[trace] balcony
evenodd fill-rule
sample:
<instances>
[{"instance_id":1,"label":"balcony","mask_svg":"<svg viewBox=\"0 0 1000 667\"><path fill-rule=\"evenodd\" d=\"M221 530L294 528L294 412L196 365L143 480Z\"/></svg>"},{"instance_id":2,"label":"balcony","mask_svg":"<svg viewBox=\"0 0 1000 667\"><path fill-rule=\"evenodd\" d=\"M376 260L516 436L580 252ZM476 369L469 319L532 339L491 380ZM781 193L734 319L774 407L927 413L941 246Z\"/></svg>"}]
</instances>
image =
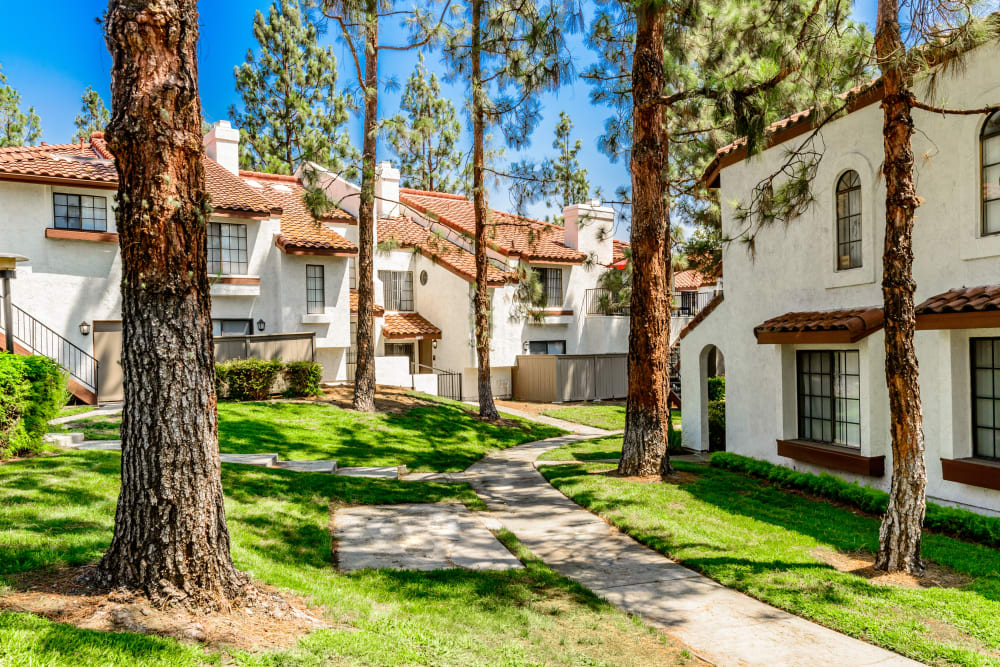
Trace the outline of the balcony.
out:
<instances>
[{"instance_id":1,"label":"balcony","mask_svg":"<svg viewBox=\"0 0 1000 667\"><path fill-rule=\"evenodd\" d=\"M591 316L608 316L627 317L630 313L629 305L616 303L611 290L603 288L586 289L585 298L586 315ZM691 291L675 292L675 304L671 311L671 318L691 318L697 315L721 290L709 292L699 292Z\"/></svg>"}]
</instances>

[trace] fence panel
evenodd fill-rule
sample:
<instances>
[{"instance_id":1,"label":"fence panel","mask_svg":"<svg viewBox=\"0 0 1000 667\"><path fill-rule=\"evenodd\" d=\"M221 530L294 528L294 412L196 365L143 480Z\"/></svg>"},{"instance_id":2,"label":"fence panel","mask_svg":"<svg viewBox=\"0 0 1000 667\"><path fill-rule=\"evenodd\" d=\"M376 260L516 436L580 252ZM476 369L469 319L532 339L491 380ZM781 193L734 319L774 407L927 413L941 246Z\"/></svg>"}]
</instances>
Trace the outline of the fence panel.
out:
<instances>
[{"instance_id":1,"label":"fence panel","mask_svg":"<svg viewBox=\"0 0 1000 667\"><path fill-rule=\"evenodd\" d=\"M595 391L597 399L606 400L626 398L628 391L628 378L627 355L609 355L595 357L595 378L596 384Z\"/></svg>"},{"instance_id":2,"label":"fence panel","mask_svg":"<svg viewBox=\"0 0 1000 667\"><path fill-rule=\"evenodd\" d=\"M557 382L556 355L518 355L517 360L517 365L514 371L514 395L516 400L539 402L552 402L559 400L556 392Z\"/></svg>"},{"instance_id":3,"label":"fence panel","mask_svg":"<svg viewBox=\"0 0 1000 667\"><path fill-rule=\"evenodd\" d=\"M245 336L220 336L214 338L216 363L239 359L254 358L268 360L280 359L285 362L302 361L315 361L314 333L294 333L292 334L268 334Z\"/></svg>"},{"instance_id":4,"label":"fence panel","mask_svg":"<svg viewBox=\"0 0 1000 667\"><path fill-rule=\"evenodd\" d=\"M596 396L595 389L595 357L562 356L558 358L556 375L559 401L566 402L594 400Z\"/></svg>"}]
</instances>

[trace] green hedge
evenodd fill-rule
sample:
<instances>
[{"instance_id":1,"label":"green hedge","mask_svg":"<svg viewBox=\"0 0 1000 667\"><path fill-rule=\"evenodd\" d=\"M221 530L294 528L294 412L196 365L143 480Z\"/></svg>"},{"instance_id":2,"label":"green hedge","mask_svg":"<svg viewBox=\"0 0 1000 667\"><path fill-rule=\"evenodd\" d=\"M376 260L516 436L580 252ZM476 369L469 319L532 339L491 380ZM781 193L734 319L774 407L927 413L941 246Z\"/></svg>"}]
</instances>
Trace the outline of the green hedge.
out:
<instances>
[{"instance_id":1,"label":"green hedge","mask_svg":"<svg viewBox=\"0 0 1000 667\"><path fill-rule=\"evenodd\" d=\"M709 401L724 401L726 396L725 389L725 376L715 376L713 377L707 378L707 392Z\"/></svg>"},{"instance_id":2,"label":"green hedge","mask_svg":"<svg viewBox=\"0 0 1000 667\"><path fill-rule=\"evenodd\" d=\"M67 400L66 379L64 372L56 363L43 356L18 356L0 352L0 458L40 451L44 434L48 431L48 421L56 416Z\"/></svg>"},{"instance_id":3,"label":"green hedge","mask_svg":"<svg viewBox=\"0 0 1000 667\"><path fill-rule=\"evenodd\" d=\"M726 423L725 414L726 406L725 399L708 401L707 410L709 433L709 445L711 451L724 450L726 442Z\"/></svg>"},{"instance_id":4,"label":"green hedge","mask_svg":"<svg viewBox=\"0 0 1000 667\"><path fill-rule=\"evenodd\" d=\"M216 390L218 396L239 401L256 401L265 400L275 392L275 383L279 377L283 377L286 387L283 396L290 397L311 396L320 394L319 384L322 374L322 366L312 362L292 362L285 364L279 360L267 361L256 359L241 359L216 364Z\"/></svg>"},{"instance_id":5,"label":"green hedge","mask_svg":"<svg viewBox=\"0 0 1000 667\"><path fill-rule=\"evenodd\" d=\"M847 504L867 513L878 515L884 514L888 504L888 494L881 490L846 481L826 473L818 475L799 471L767 462L726 452L716 452L711 455L710 464L714 467L742 473L769 481L781 487L797 489L818 496ZM1000 518L984 516L967 510L943 506L928 502L923 526L929 530L980 543L993 548L1000 548Z\"/></svg>"},{"instance_id":6,"label":"green hedge","mask_svg":"<svg viewBox=\"0 0 1000 667\"><path fill-rule=\"evenodd\" d=\"M668 453L672 455L685 453L682 443L682 433L680 429L675 429L672 424L668 429Z\"/></svg>"}]
</instances>

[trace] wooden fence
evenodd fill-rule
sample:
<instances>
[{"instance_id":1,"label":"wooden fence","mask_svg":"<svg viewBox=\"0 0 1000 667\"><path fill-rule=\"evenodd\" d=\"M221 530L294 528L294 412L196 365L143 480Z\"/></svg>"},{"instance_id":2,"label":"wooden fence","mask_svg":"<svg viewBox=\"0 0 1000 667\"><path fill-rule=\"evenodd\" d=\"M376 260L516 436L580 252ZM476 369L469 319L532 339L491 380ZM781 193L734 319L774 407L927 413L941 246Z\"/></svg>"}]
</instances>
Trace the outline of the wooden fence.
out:
<instances>
[{"instance_id":1,"label":"wooden fence","mask_svg":"<svg viewBox=\"0 0 1000 667\"><path fill-rule=\"evenodd\" d=\"M514 373L514 400L540 402L566 402L623 399L627 396L628 386L627 354L602 354L598 355L519 355Z\"/></svg>"}]
</instances>

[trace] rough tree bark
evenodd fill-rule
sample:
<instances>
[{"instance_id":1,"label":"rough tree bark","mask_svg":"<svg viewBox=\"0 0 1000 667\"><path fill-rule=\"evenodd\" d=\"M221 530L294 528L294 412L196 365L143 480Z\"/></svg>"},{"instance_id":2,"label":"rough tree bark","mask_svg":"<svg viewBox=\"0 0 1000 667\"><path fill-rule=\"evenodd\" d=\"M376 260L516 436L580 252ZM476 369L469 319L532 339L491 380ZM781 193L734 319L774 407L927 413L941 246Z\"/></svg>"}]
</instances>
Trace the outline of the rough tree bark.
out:
<instances>
[{"instance_id":1,"label":"rough tree bark","mask_svg":"<svg viewBox=\"0 0 1000 667\"><path fill-rule=\"evenodd\" d=\"M882 288L884 303L886 365L885 369L890 405L892 449L892 477L889 504L881 526L876 568L892 572L901 571L918 574L924 570L921 560L921 529L924 517L926 477L921 401L918 380L918 365L914 349L915 318L912 239L915 210L920 203L915 191L913 172L911 97L908 78L898 63L906 51L899 31L899 0L879 0L876 30L876 49L882 70L884 126L884 155L883 170L886 186L886 227L884 244Z\"/></svg>"},{"instance_id":2,"label":"rough tree bark","mask_svg":"<svg viewBox=\"0 0 1000 667\"><path fill-rule=\"evenodd\" d=\"M665 19L661 3L646 0L636 7L636 35L632 79L633 101L633 142L630 167L632 176L633 204L631 239L633 278L628 364L629 383L624 440L618 472L623 475L649 475L661 472L661 464L666 454L667 396L669 318L666 311L668 246L665 230L668 224L664 199L667 188L666 160L668 141L664 128L662 107L655 102L664 88L663 47ZM669 459L664 470L669 472Z\"/></svg>"},{"instance_id":3,"label":"rough tree bark","mask_svg":"<svg viewBox=\"0 0 1000 667\"><path fill-rule=\"evenodd\" d=\"M493 398L491 384L489 306L487 244L487 206L484 179L484 141L485 123L484 96L481 67L481 32L483 0L471 0L472 22L471 50L472 64L472 91L474 147L473 158L473 189L475 224L475 242L476 288L474 301L476 346L478 361L478 392L481 417L490 420L500 419Z\"/></svg>"},{"instance_id":4,"label":"rough tree bark","mask_svg":"<svg viewBox=\"0 0 1000 667\"><path fill-rule=\"evenodd\" d=\"M368 0L368 20L365 30L366 43L365 60L365 91L362 157L362 177L359 208L359 248L357 272L358 288L358 313L356 343L356 366L353 405L354 409L363 412L371 412L375 410L374 398L375 394L374 275L375 179L377 136L378 79L378 31L377 8L374 0Z\"/></svg>"},{"instance_id":5,"label":"rough tree bark","mask_svg":"<svg viewBox=\"0 0 1000 667\"><path fill-rule=\"evenodd\" d=\"M221 487L209 289L206 259L206 222L211 209L205 186L196 54L198 37L196 0L111 0L106 19L106 41L112 56L112 115L107 135L119 175L117 219L122 261L122 293L124 404L122 427L122 476L112 544L97 567L95 578L98 585L140 591L161 607L175 603L199 607L224 607L247 593L247 579L233 567Z\"/></svg>"}]
</instances>

